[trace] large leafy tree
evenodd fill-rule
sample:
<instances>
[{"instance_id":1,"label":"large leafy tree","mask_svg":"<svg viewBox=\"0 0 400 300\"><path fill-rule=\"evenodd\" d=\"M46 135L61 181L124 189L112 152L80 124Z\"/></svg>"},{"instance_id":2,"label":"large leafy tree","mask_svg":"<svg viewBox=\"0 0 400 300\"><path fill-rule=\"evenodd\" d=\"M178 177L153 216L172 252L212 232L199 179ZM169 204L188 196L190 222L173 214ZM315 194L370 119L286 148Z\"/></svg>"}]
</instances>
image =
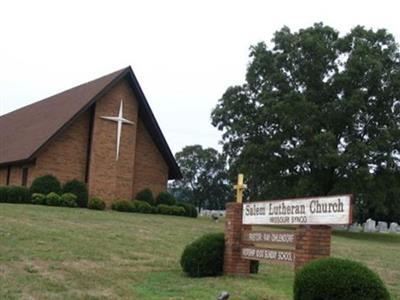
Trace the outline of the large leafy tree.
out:
<instances>
[{"instance_id":1,"label":"large leafy tree","mask_svg":"<svg viewBox=\"0 0 400 300\"><path fill-rule=\"evenodd\" d=\"M397 189L391 189L392 195L388 197L387 192L393 183L399 185L400 111L400 60L399 49L392 35L385 30L367 30L362 27L356 27L343 37L331 27L319 23L311 27L294 32L285 27L275 33L271 48L263 42L251 47L249 64L245 83L240 86L229 87L212 112L212 124L223 131L224 152L229 156L233 170L245 172L251 199L292 196L321 195L349 192L363 195L364 216L384 215L383 199L395 198L399 207L400 195ZM370 190L372 186L379 188L379 193L375 189L373 198Z\"/></svg>"},{"instance_id":2,"label":"large leafy tree","mask_svg":"<svg viewBox=\"0 0 400 300\"><path fill-rule=\"evenodd\" d=\"M177 199L185 202L189 202L195 205L199 208L216 209L224 209L226 202L230 201L233 194L231 187L228 185L226 157L221 154L216 150L212 148L204 148L199 145L185 146L182 151L178 152L175 156L183 175L183 179L175 181L168 187Z\"/></svg>"}]
</instances>

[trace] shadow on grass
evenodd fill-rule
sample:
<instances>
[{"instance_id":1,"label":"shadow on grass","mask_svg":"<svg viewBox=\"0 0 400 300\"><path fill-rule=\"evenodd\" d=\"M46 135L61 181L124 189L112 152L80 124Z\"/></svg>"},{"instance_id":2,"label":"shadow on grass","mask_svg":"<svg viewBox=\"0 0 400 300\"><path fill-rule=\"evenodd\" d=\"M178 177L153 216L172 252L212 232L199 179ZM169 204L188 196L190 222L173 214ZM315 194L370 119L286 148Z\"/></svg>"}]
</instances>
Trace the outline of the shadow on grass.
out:
<instances>
[{"instance_id":1,"label":"shadow on grass","mask_svg":"<svg viewBox=\"0 0 400 300\"><path fill-rule=\"evenodd\" d=\"M333 236L342 237L355 240L362 240L370 242L385 243L399 243L400 245L400 235L398 234L392 234L386 233L388 234L378 233L360 233L341 231L333 231L332 234Z\"/></svg>"}]
</instances>

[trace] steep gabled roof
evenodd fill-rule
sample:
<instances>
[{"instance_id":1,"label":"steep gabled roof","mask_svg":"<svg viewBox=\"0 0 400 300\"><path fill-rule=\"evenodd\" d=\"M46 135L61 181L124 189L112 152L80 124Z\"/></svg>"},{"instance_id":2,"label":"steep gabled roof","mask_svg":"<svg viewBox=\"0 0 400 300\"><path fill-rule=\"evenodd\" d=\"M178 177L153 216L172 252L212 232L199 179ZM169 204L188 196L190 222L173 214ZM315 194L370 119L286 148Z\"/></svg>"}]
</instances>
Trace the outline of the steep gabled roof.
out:
<instances>
[{"instance_id":1,"label":"steep gabled roof","mask_svg":"<svg viewBox=\"0 0 400 300\"><path fill-rule=\"evenodd\" d=\"M118 82L123 79L128 79L139 103L139 114L154 141L169 167L169 179L180 179L182 175L150 107L138 82L131 68L131 66L55 95L40 101L11 112L0 117L0 166L26 162L33 160L41 149L47 145L55 136L63 132L68 126L72 122L90 107L95 102Z\"/></svg>"}]
</instances>

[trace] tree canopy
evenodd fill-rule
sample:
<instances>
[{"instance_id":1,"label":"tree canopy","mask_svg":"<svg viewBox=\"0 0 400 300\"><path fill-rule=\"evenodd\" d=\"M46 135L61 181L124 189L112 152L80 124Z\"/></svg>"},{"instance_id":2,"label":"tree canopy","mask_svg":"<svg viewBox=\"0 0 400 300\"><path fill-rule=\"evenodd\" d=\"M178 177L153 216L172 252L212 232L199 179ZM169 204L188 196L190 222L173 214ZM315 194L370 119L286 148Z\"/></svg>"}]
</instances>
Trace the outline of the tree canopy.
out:
<instances>
[{"instance_id":1,"label":"tree canopy","mask_svg":"<svg viewBox=\"0 0 400 300\"><path fill-rule=\"evenodd\" d=\"M194 204L199 208L216 209L224 209L226 202L230 201L233 194L231 186L227 183L227 170L226 157L213 148L204 148L199 145L185 146L180 152L176 153L175 157L183 175L183 179L174 182L170 185L169 189L179 201L188 202Z\"/></svg>"},{"instance_id":2,"label":"tree canopy","mask_svg":"<svg viewBox=\"0 0 400 300\"><path fill-rule=\"evenodd\" d=\"M400 59L399 48L393 36L385 30L368 30L359 25L342 37L335 29L320 23L311 27L294 32L285 27L275 33L270 48L264 41L250 48L250 60L244 85L228 87L212 113L212 124L223 132L222 139L224 150L234 171L246 173L251 200L256 200L277 197L325 195L351 192L362 196L362 214L389 219L393 219L400 214L399 172L400 124ZM393 204L390 213L384 204L385 200Z\"/></svg>"}]
</instances>

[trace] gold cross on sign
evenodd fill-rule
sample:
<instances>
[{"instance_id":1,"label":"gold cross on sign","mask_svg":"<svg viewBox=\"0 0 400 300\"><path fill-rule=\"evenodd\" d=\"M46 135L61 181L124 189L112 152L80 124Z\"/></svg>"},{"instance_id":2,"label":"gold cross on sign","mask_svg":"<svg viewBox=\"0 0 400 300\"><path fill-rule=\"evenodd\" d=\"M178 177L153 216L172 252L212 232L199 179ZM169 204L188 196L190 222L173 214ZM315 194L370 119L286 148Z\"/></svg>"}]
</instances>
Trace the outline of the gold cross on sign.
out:
<instances>
[{"instance_id":1,"label":"gold cross on sign","mask_svg":"<svg viewBox=\"0 0 400 300\"><path fill-rule=\"evenodd\" d=\"M243 182L244 176L243 174L239 174L238 176L238 180L237 185L234 186L234 188L236 191L236 202L238 203L242 203L243 197L243 191L245 190L246 186Z\"/></svg>"}]
</instances>

